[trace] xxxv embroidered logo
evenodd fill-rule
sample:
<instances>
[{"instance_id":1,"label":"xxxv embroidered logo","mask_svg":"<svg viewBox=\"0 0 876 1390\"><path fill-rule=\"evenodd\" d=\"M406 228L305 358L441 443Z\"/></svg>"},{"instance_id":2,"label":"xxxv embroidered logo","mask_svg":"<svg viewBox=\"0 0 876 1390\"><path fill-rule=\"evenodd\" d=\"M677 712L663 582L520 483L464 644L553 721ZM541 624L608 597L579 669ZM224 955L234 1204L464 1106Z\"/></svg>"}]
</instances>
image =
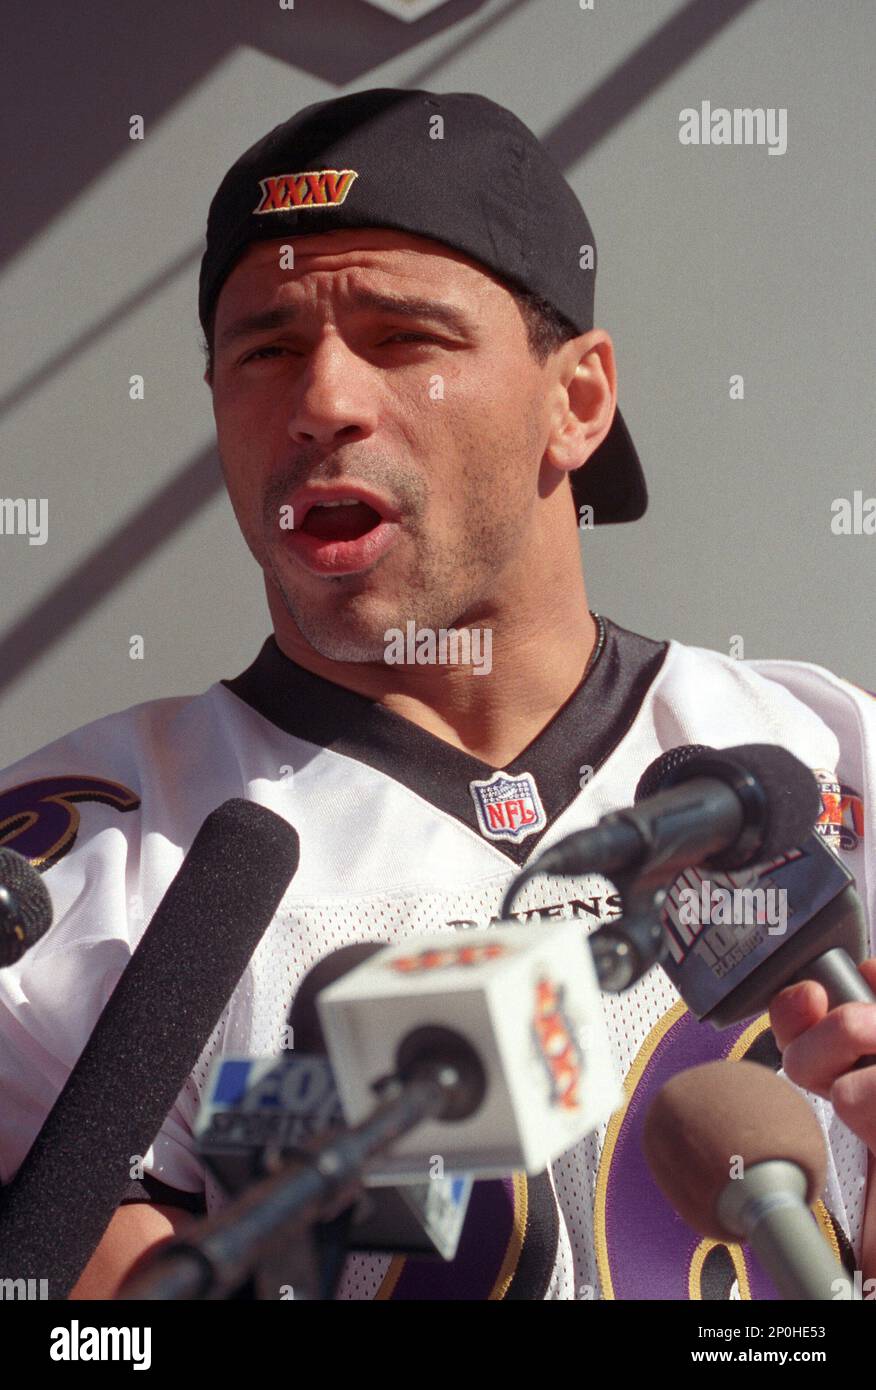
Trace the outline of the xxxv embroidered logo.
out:
<instances>
[{"instance_id":1,"label":"xxxv embroidered logo","mask_svg":"<svg viewBox=\"0 0 876 1390\"><path fill-rule=\"evenodd\" d=\"M506 956L512 953L508 947L499 943L475 945L443 949L435 948L424 950L417 954L398 957L389 962L389 968L401 973L407 974L456 966L475 966L491 960Z\"/></svg>"},{"instance_id":2,"label":"xxxv embroidered logo","mask_svg":"<svg viewBox=\"0 0 876 1390\"><path fill-rule=\"evenodd\" d=\"M274 176L260 181L261 200L252 211L257 214L286 211L299 208L338 206L344 202L352 184L358 176L358 171L326 169Z\"/></svg>"},{"instance_id":3,"label":"xxxv embroidered logo","mask_svg":"<svg viewBox=\"0 0 876 1390\"><path fill-rule=\"evenodd\" d=\"M550 1104L569 1111L578 1108L581 1102L578 1088L582 1079L583 1060L572 1030L571 1022L563 1006L564 989L543 976L536 984L535 1005L532 1021L534 1034L539 1054L547 1072L551 1089Z\"/></svg>"}]
</instances>

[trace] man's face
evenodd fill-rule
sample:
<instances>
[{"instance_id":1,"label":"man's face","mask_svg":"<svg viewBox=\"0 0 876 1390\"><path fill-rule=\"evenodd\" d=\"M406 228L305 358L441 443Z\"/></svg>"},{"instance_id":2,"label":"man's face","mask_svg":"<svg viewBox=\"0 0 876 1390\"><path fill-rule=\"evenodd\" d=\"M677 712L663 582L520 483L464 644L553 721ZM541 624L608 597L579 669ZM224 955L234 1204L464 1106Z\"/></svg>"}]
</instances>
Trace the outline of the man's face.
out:
<instances>
[{"instance_id":1,"label":"man's face","mask_svg":"<svg viewBox=\"0 0 876 1390\"><path fill-rule=\"evenodd\" d=\"M294 270L280 268L282 240L251 245L227 279L218 298L214 339L213 404L224 477L242 533L266 576L269 598L279 599L309 646L334 661L382 661L387 628L404 628L408 620L433 629L492 619L537 581L534 558L547 543L538 495L563 483L562 472L540 468L549 421L545 371L529 353L524 322L509 291L479 266L439 243L380 228L294 238ZM348 489L369 493L377 506L308 507L327 488L338 498ZM242 322L273 313L269 322Z\"/></svg>"}]
</instances>

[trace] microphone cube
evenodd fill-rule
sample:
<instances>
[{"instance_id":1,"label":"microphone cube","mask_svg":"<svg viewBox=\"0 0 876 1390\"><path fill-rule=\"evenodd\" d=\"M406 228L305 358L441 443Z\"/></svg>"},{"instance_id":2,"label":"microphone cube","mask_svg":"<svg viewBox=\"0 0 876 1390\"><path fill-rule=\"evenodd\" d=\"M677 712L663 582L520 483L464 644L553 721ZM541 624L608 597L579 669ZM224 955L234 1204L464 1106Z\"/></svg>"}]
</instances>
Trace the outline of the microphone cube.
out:
<instances>
[{"instance_id":1,"label":"microphone cube","mask_svg":"<svg viewBox=\"0 0 876 1390\"><path fill-rule=\"evenodd\" d=\"M486 1076L486 1091L478 1111L462 1120L425 1120L371 1163L369 1183L419 1182L457 1171L497 1178L522 1169L533 1175L608 1118L622 1102L622 1090L611 1056L598 982L586 937L579 923L570 920L539 927L512 925L467 932L463 935L429 934L382 950L320 993L317 1005L346 1121L354 1125L366 1119L379 1104L374 1085L397 1072L399 1048L408 1035L427 1026L449 1029L465 1038L478 1054Z\"/></svg>"}]
</instances>

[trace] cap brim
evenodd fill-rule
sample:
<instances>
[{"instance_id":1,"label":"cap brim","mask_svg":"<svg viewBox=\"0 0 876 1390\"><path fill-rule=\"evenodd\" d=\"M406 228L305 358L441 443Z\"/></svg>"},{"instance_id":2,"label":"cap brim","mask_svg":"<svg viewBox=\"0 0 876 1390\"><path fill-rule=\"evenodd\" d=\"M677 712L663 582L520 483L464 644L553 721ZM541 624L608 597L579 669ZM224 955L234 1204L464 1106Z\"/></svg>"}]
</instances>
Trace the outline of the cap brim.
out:
<instances>
[{"instance_id":1,"label":"cap brim","mask_svg":"<svg viewBox=\"0 0 876 1390\"><path fill-rule=\"evenodd\" d=\"M585 464L572 474L572 489L576 507L587 505L593 507L593 525L627 522L641 518L647 509L648 497L644 474L630 435L620 411L616 409L612 426L605 440Z\"/></svg>"}]
</instances>

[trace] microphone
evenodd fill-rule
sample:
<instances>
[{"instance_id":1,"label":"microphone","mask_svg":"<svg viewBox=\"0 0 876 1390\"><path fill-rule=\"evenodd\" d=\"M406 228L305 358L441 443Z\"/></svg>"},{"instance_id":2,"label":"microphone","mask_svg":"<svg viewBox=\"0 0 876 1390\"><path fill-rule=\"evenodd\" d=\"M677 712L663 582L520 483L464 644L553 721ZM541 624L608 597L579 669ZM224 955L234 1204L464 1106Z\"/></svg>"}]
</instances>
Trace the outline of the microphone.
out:
<instances>
[{"instance_id":1,"label":"microphone","mask_svg":"<svg viewBox=\"0 0 876 1390\"><path fill-rule=\"evenodd\" d=\"M28 859L10 848L0 848L0 968L15 964L32 945L42 937L52 924L53 912L50 896L41 876Z\"/></svg>"},{"instance_id":2,"label":"microphone","mask_svg":"<svg viewBox=\"0 0 876 1390\"><path fill-rule=\"evenodd\" d=\"M668 953L662 965L695 1016L721 1029L766 1010L774 995L787 985L806 979L818 980L825 987L830 1008L846 1002L876 1002L876 997L856 967L869 953L868 928L852 874L817 833L811 832L794 847L782 846L774 859L745 872L705 875L702 868L688 868L676 879L664 903L663 919ZM655 788L669 789L701 767L713 750L693 747L674 749L651 765L640 781L636 794L653 800ZM875 1058L861 1058L855 1066L871 1065ZM782 910L768 921L770 907Z\"/></svg>"},{"instance_id":3,"label":"microphone","mask_svg":"<svg viewBox=\"0 0 876 1390\"><path fill-rule=\"evenodd\" d=\"M597 871L610 878L616 873L645 875L649 881L670 882L689 865L705 863L718 869L738 869L776 857L808 835L821 809L816 777L794 755L778 745L752 744L722 750L677 748L655 760L640 780L635 806L604 815L594 827L575 832L545 851L532 867L535 872L571 876Z\"/></svg>"},{"instance_id":4,"label":"microphone","mask_svg":"<svg viewBox=\"0 0 876 1390\"><path fill-rule=\"evenodd\" d=\"M307 1281L307 1258L288 1243L309 1224L333 1219L360 1196L365 1171L377 1183L421 1181L436 1153L455 1169L499 1177L522 1167L536 1173L606 1118L619 1104L623 1093L614 1076L593 965L578 923L568 921L534 934L519 925L467 933L464 944L443 934L384 949L317 994L317 1007L349 1127L314 1144L308 1153L265 1178L208 1221L158 1250L151 1268L121 1290L122 1300L218 1297L270 1262L300 1260Z\"/></svg>"},{"instance_id":5,"label":"microphone","mask_svg":"<svg viewBox=\"0 0 876 1390\"><path fill-rule=\"evenodd\" d=\"M286 821L257 803L232 798L207 816L100 1016L85 1047L16 1176L0 1196L0 1268L4 1277L44 1277L51 1270L50 1298L66 1297L100 1240L128 1185L132 1157L146 1154L211 1035L254 950L273 917L297 869L299 858L298 834Z\"/></svg>"},{"instance_id":6,"label":"microphone","mask_svg":"<svg viewBox=\"0 0 876 1390\"><path fill-rule=\"evenodd\" d=\"M809 1209L824 1187L827 1155L821 1129L808 1103L794 1088L765 1067L751 1062L721 1060L692 1068L669 1079L653 1101L644 1120L642 1147L654 1180L681 1218L702 1235L721 1241L746 1240L784 1298L799 1300L826 1300L856 1297L849 1277L828 1246Z\"/></svg>"},{"instance_id":7,"label":"microphone","mask_svg":"<svg viewBox=\"0 0 876 1390\"><path fill-rule=\"evenodd\" d=\"M612 993L629 988L655 964L664 962L672 941L665 938L661 916L667 889L689 865L704 861L716 868L742 868L782 854L809 834L821 808L816 777L798 759L778 745L745 745L724 750L681 746L655 759L638 783L635 805L603 816L594 827L574 832L547 850L514 879L503 899L501 915L506 918L524 883L542 872L576 876L595 871L615 880L624 901L624 917L600 927L589 939L601 987Z\"/></svg>"},{"instance_id":8,"label":"microphone","mask_svg":"<svg viewBox=\"0 0 876 1390\"><path fill-rule=\"evenodd\" d=\"M440 1061L456 1039L478 1057L486 1085L483 1102L466 1117L428 1117L369 1164L369 1179L378 1184L422 1182L437 1154L455 1171L496 1178L521 1169L534 1175L601 1123L619 1106L623 1094L614 1069L593 961L579 923L559 921L536 933L519 924L466 932L464 940L440 934L389 947L319 993L317 1007L347 1122L356 1126L370 1114L387 1078L416 1071L421 1059Z\"/></svg>"},{"instance_id":9,"label":"microphone","mask_svg":"<svg viewBox=\"0 0 876 1390\"><path fill-rule=\"evenodd\" d=\"M311 968L300 984L288 1017L296 1049L271 1059L219 1058L213 1069L195 1127L199 1152L227 1193L235 1196L273 1170L278 1159L287 1162L318 1138L343 1125L343 1114L316 1009L316 996L333 981L385 947L383 943L355 943L334 951ZM457 1251L473 1184L469 1175L430 1177L424 1182L396 1187L370 1187L367 1170L363 1176L366 1187L343 1232L343 1250L441 1257L452 1261Z\"/></svg>"},{"instance_id":10,"label":"microphone","mask_svg":"<svg viewBox=\"0 0 876 1390\"><path fill-rule=\"evenodd\" d=\"M305 1291L308 1298L316 1287L330 1297L341 1263L338 1236L343 1240L353 1205L362 1192L364 1172L373 1157L431 1117L459 1121L477 1112L484 1100L485 1075L476 1050L458 1031L432 1028L427 1046L419 1039L406 1055L399 1055L397 1074L382 1079L378 1103L360 1126L342 1128L315 1141L290 1162L277 1152L272 1157L272 1173L244 1191L235 1201L157 1251L146 1270L126 1282L118 1296L125 1301L216 1298L226 1296L255 1274L262 1289L273 1281ZM322 1249L321 1268L316 1269L320 1233L328 1235L328 1250ZM312 1240L308 1228L316 1228Z\"/></svg>"}]
</instances>

